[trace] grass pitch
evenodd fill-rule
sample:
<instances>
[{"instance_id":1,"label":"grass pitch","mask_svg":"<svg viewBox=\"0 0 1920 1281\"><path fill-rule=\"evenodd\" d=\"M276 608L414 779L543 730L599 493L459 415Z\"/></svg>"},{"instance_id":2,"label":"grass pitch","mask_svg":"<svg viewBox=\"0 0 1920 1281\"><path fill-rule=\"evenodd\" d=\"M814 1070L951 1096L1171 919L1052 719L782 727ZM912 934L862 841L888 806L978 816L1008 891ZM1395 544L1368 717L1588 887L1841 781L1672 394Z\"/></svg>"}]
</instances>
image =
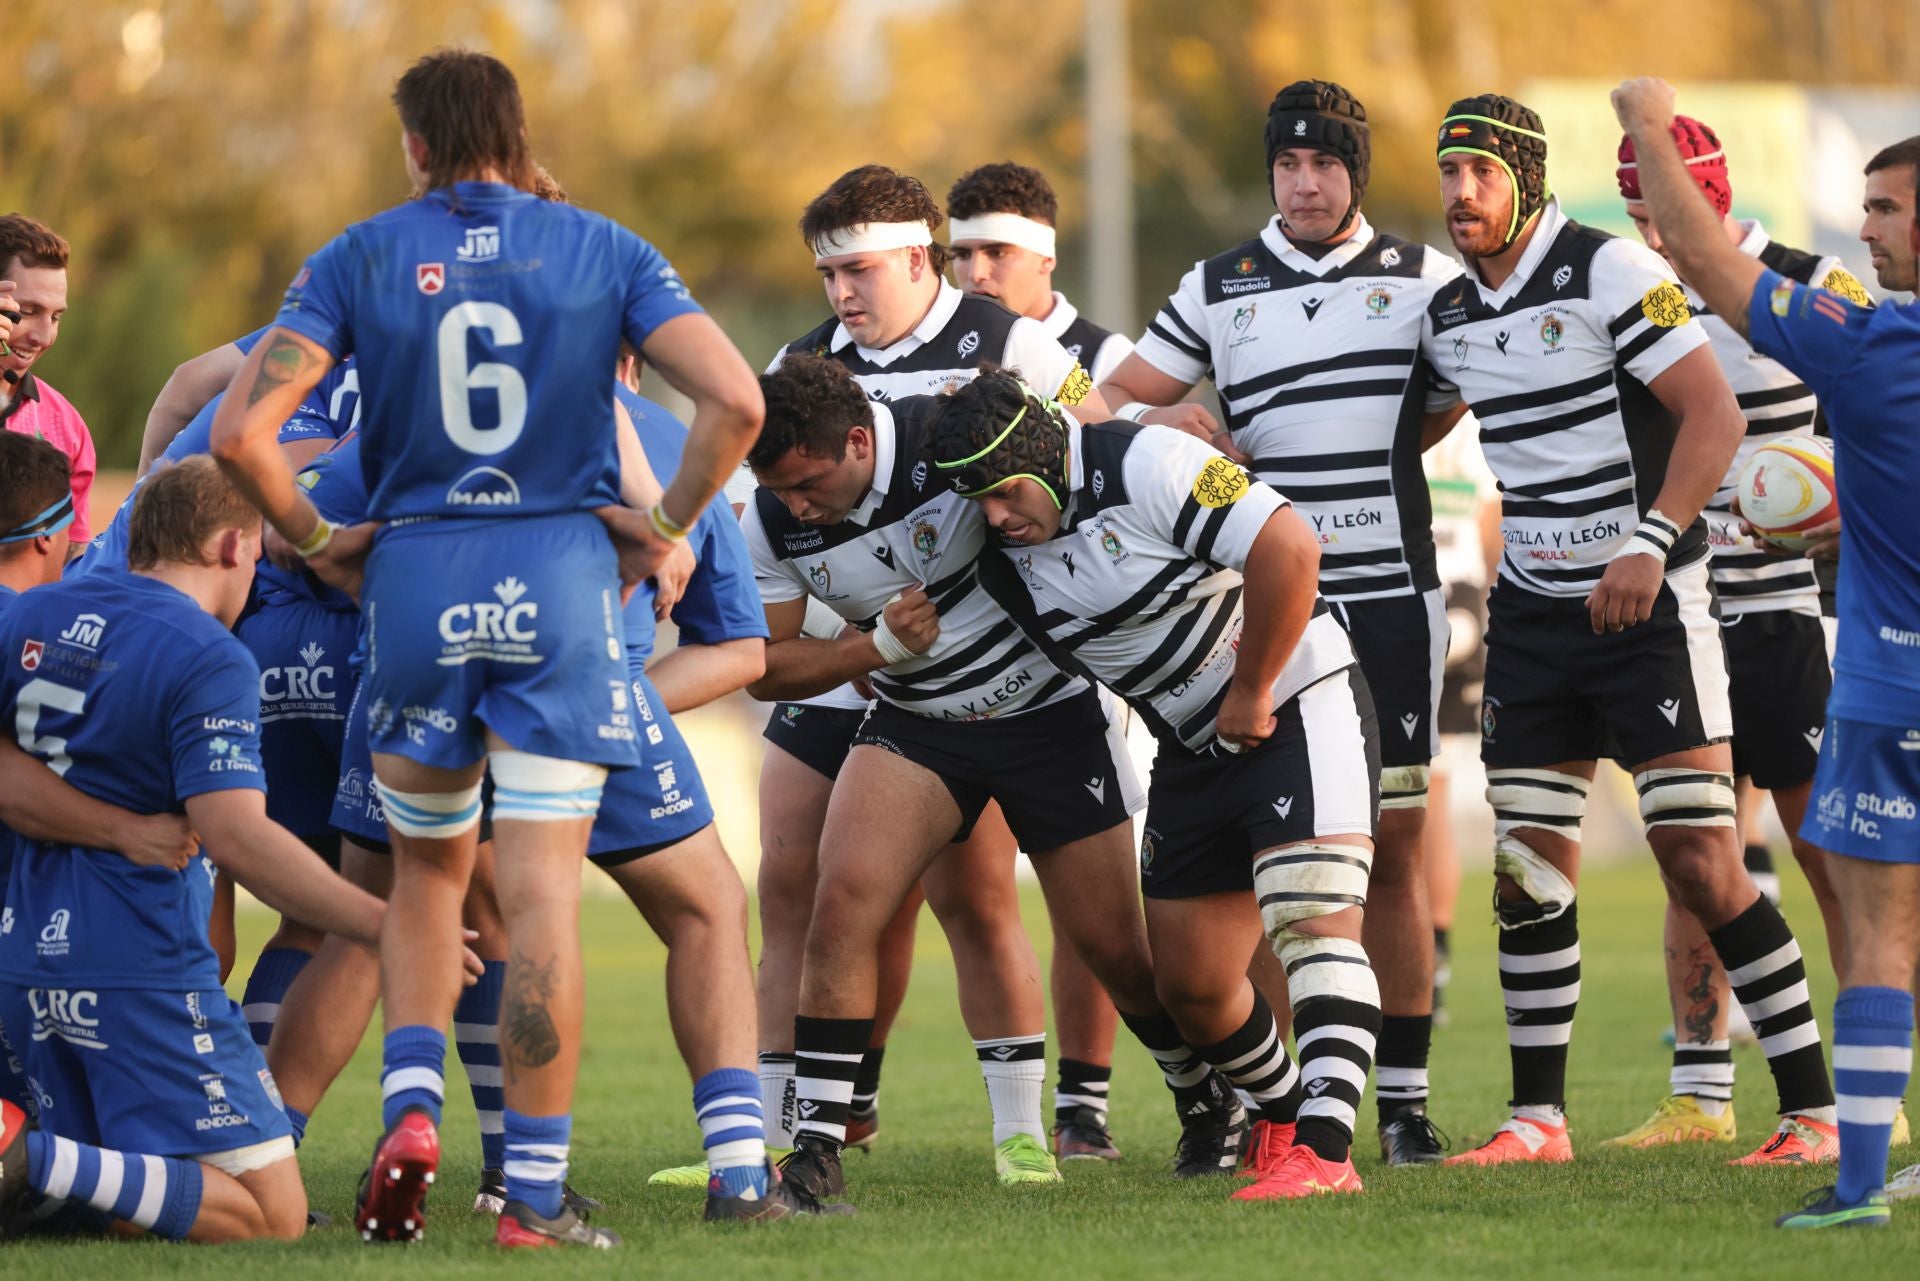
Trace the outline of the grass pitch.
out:
<instances>
[{"instance_id":1,"label":"grass pitch","mask_svg":"<svg viewBox=\"0 0 1920 1281\"><path fill-rule=\"evenodd\" d=\"M1228 1182L1175 1183L1164 1171L1178 1129L1149 1058L1121 1034L1111 1120L1126 1161L1069 1165L1065 1186L1008 1193L993 1184L988 1108L969 1042L957 1016L952 970L937 926L923 918L914 983L887 1058L877 1155L847 1157L857 1219L719 1231L699 1223L699 1194L645 1186L651 1170L699 1158L688 1081L666 1028L662 949L626 903L594 898L584 908L590 988L589 1040L576 1119L573 1180L609 1205L597 1219L625 1235L616 1253L505 1257L490 1246L491 1224L468 1213L479 1157L471 1110L457 1065L450 1062L445 1164L431 1202L427 1242L411 1247L363 1248L348 1226L354 1186L377 1132L378 1036L372 1036L315 1119L301 1156L314 1204L337 1222L296 1245L226 1247L216 1252L150 1243L4 1244L5 1277L90 1276L458 1277L499 1273L706 1279L728 1276L934 1278L1152 1277L1159 1281L1212 1276L1437 1277L1914 1277L1920 1265L1920 1205L1898 1206L1889 1231L1780 1234L1769 1221L1831 1175L1806 1169L1732 1171L1722 1163L1757 1146L1773 1126L1771 1082L1758 1050L1738 1050L1738 1143L1623 1155L1598 1144L1642 1120L1666 1089L1660 887L1645 859L1583 877L1584 996L1576 1028L1569 1089L1577 1162L1556 1168L1386 1170L1379 1164L1369 1101L1355 1149L1367 1194L1280 1205L1230 1204ZM1491 925L1483 923L1484 875L1470 878L1456 935L1451 1025L1435 1035L1433 1116L1462 1148L1502 1120L1508 1072ZM1786 909L1806 951L1824 1031L1834 992L1815 909L1790 868ZM260 912L241 917L241 956L254 956L271 920ZM1027 896L1028 922L1044 951L1047 923L1037 895ZM1920 1146L1894 1151L1896 1166L1920 1159Z\"/></svg>"}]
</instances>

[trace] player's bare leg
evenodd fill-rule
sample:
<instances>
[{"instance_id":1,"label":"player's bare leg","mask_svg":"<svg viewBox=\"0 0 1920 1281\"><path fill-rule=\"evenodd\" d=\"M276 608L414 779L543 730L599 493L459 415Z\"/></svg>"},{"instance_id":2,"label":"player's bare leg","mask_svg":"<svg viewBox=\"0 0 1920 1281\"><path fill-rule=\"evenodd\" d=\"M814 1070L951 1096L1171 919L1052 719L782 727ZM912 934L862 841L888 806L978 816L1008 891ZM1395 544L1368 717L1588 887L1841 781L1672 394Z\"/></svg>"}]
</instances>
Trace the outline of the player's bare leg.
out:
<instances>
[{"instance_id":1,"label":"player's bare leg","mask_svg":"<svg viewBox=\"0 0 1920 1281\"><path fill-rule=\"evenodd\" d=\"M1424 828L1425 856L1429 904L1434 933L1435 971L1433 1006L1435 1027L1445 1026L1448 1018L1445 997L1450 981L1450 941L1461 885L1459 848L1450 809L1451 771L1444 768L1437 757L1430 775L1428 801L1430 820Z\"/></svg>"},{"instance_id":2,"label":"player's bare leg","mask_svg":"<svg viewBox=\"0 0 1920 1281\"><path fill-rule=\"evenodd\" d=\"M1383 1031L1374 1068L1381 1154L1389 1164L1434 1164L1443 1158L1444 1142L1426 1116L1434 992L1435 950L1425 862L1425 833L1428 811L1425 806L1381 808L1377 828L1377 843L1367 890L1367 907L1361 940L1379 982Z\"/></svg>"},{"instance_id":3,"label":"player's bare leg","mask_svg":"<svg viewBox=\"0 0 1920 1281\"><path fill-rule=\"evenodd\" d=\"M1734 995L1746 1010L1765 1051L1779 1093L1780 1131L1745 1163L1833 1160L1838 1150L1831 1089L1797 943L1779 910L1756 889L1743 863L1734 818L1730 748L1720 745L1662 756L1633 768L1649 840L1671 896L1697 918L1734 982Z\"/></svg>"},{"instance_id":4,"label":"player's bare leg","mask_svg":"<svg viewBox=\"0 0 1920 1281\"><path fill-rule=\"evenodd\" d=\"M1107 1113L1114 1043L1120 1021L1112 1000L1074 947L1064 942L1057 927L1049 962L1049 988L1056 1032L1059 1076L1056 1082L1053 1133L1056 1155L1063 1159L1120 1159L1121 1155L1107 1127Z\"/></svg>"}]
</instances>

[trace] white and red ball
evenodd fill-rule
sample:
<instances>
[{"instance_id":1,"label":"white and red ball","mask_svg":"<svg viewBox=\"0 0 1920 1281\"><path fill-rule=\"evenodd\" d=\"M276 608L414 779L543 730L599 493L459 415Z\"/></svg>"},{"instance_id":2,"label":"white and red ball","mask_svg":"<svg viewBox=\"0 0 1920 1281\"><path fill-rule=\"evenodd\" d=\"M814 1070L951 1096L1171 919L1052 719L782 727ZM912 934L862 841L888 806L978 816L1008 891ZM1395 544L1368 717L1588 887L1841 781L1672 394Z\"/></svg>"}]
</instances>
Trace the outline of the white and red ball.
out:
<instances>
[{"instance_id":1,"label":"white and red ball","mask_svg":"<svg viewBox=\"0 0 1920 1281\"><path fill-rule=\"evenodd\" d=\"M1800 435L1772 441L1755 450L1737 478L1736 493L1740 514L1762 538L1788 551L1803 551L1811 544L1804 531L1829 523L1839 515L1831 442L1824 438Z\"/></svg>"}]
</instances>

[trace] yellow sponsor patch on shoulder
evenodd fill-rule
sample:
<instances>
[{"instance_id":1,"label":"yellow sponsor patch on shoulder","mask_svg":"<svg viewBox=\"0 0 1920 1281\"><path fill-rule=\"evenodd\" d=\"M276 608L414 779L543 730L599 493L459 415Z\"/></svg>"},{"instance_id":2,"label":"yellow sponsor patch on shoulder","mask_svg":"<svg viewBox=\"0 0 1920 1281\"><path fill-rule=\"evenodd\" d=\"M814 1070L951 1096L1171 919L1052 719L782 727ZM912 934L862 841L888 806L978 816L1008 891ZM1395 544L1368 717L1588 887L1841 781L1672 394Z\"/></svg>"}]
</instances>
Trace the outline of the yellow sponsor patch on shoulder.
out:
<instances>
[{"instance_id":1,"label":"yellow sponsor patch on shoulder","mask_svg":"<svg viewBox=\"0 0 1920 1281\"><path fill-rule=\"evenodd\" d=\"M1783 278L1771 291L1769 304L1772 315L1785 318L1789 313L1795 287L1793 280Z\"/></svg>"},{"instance_id":2,"label":"yellow sponsor patch on shoulder","mask_svg":"<svg viewBox=\"0 0 1920 1281\"><path fill-rule=\"evenodd\" d=\"M1844 268L1836 266L1819 282L1819 287L1859 306L1868 307L1873 305L1872 299L1860 281Z\"/></svg>"},{"instance_id":3,"label":"yellow sponsor patch on shoulder","mask_svg":"<svg viewBox=\"0 0 1920 1281\"><path fill-rule=\"evenodd\" d=\"M1216 509L1229 505L1239 500L1250 489L1251 479L1247 471L1222 456L1209 460L1195 480L1191 491L1193 499L1205 508Z\"/></svg>"},{"instance_id":4,"label":"yellow sponsor patch on shoulder","mask_svg":"<svg viewBox=\"0 0 1920 1281\"><path fill-rule=\"evenodd\" d=\"M1692 316L1684 293L1679 286L1671 282L1664 282L1649 289L1643 296L1640 309L1648 321L1661 328L1674 328L1686 323Z\"/></svg>"},{"instance_id":5,"label":"yellow sponsor patch on shoulder","mask_svg":"<svg viewBox=\"0 0 1920 1281\"><path fill-rule=\"evenodd\" d=\"M1093 380L1085 368L1077 360L1072 369L1062 383L1054 398L1063 405L1077 405L1082 403L1094 387Z\"/></svg>"}]
</instances>

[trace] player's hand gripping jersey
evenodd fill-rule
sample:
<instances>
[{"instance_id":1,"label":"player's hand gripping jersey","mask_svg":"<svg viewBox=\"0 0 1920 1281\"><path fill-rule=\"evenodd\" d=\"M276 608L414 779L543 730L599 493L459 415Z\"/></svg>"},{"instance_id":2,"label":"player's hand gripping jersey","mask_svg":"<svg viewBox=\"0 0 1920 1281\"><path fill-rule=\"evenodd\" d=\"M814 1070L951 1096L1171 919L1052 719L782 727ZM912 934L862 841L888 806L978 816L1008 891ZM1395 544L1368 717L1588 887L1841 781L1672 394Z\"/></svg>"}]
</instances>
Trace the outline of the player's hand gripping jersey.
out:
<instances>
[{"instance_id":1,"label":"player's hand gripping jersey","mask_svg":"<svg viewBox=\"0 0 1920 1281\"><path fill-rule=\"evenodd\" d=\"M762 600L775 604L812 595L848 622L869 630L893 597L922 583L940 614L940 634L925 654L875 671L871 682L878 698L911 713L936 719L970 721L1037 709L1088 689L1085 681L1060 672L979 585L974 564L990 533L977 507L932 480L923 457L924 424L932 399L915 398L891 404L875 402L876 463L872 491L839 525L805 525L793 517L775 495L762 488L742 514L742 529L751 550Z\"/></svg>"},{"instance_id":2,"label":"player's hand gripping jersey","mask_svg":"<svg viewBox=\"0 0 1920 1281\"><path fill-rule=\"evenodd\" d=\"M1496 291L1467 276L1436 292L1428 310L1423 352L1440 377L1457 384L1479 421L1484 455L1503 487L1503 578L1546 596L1582 597L1589 593L1650 508L1663 482L1677 425L1647 385L1708 339L1667 264L1646 247L1574 224L1549 202L1512 276ZM1698 520L1677 539L1666 561L1669 574L1698 563L1708 554L1705 523Z\"/></svg>"}]
</instances>

